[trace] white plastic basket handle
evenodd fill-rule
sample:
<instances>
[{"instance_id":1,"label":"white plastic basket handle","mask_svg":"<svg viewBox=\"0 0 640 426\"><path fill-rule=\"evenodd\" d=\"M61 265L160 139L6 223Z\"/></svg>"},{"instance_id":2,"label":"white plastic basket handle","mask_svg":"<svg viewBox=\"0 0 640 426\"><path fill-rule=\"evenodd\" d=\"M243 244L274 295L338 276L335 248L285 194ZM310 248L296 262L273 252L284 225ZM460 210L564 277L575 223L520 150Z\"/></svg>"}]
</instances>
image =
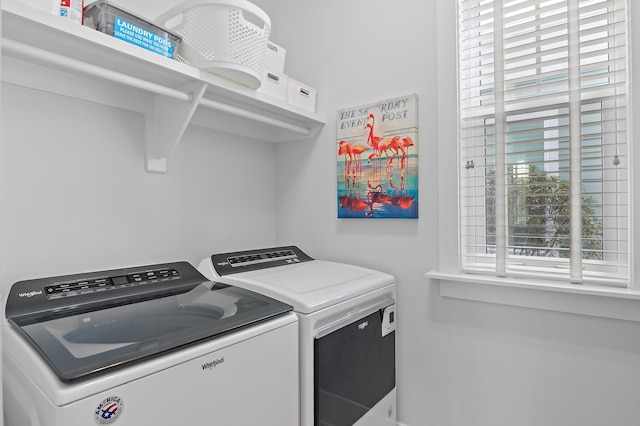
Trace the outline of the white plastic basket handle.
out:
<instances>
[{"instance_id":1,"label":"white plastic basket handle","mask_svg":"<svg viewBox=\"0 0 640 426\"><path fill-rule=\"evenodd\" d=\"M167 18L168 19L157 20L160 25L165 28L169 30L173 30L181 26L184 20L185 14L182 12Z\"/></svg>"},{"instance_id":2,"label":"white plastic basket handle","mask_svg":"<svg viewBox=\"0 0 640 426\"><path fill-rule=\"evenodd\" d=\"M210 5L225 5L237 8L247 12L256 17L258 21L262 21L267 28L271 28L271 21L267 13L254 4L246 0L187 0L182 3L170 9L156 18L155 21L169 30L178 26L182 23L184 12L195 7ZM254 21L249 21L255 25Z\"/></svg>"},{"instance_id":3,"label":"white plastic basket handle","mask_svg":"<svg viewBox=\"0 0 640 426\"><path fill-rule=\"evenodd\" d=\"M270 72L266 72L266 78L277 84L281 83L280 82L280 77L277 75Z\"/></svg>"},{"instance_id":4,"label":"white plastic basket handle","mask_svg":"<svg viewBox=\"0 0 640 426\"><path fill-rule=\"evenodd\" d=\"M260 17L245 9L241 9L242 13L242 17L244 21L243 24L249 27L254 27L257 32L261 32L265 31L265 29L269 28L267 22Z\"/></svg>"}]
</instances>

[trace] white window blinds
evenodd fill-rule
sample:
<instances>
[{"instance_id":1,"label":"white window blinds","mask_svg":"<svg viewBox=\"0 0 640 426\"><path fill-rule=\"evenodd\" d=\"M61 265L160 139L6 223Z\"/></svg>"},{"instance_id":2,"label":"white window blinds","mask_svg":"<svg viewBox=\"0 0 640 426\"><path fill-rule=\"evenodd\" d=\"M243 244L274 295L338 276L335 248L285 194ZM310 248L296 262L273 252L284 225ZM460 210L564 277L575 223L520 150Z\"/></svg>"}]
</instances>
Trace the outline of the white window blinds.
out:
<instances>
[{"instance_id":1,"label":"white window blinds","mask_svg":"<svg viewBox=\"0 0 640 426\"><path fill-rule=\"evenodd\" d=\"M462 269L466 272L554 279L579 283L588 282L627 287L629 279L629 162L627 132L628 54L626 0L459 0L459 58L461 186L461 249Z\"/></svg>"}]
</instances>

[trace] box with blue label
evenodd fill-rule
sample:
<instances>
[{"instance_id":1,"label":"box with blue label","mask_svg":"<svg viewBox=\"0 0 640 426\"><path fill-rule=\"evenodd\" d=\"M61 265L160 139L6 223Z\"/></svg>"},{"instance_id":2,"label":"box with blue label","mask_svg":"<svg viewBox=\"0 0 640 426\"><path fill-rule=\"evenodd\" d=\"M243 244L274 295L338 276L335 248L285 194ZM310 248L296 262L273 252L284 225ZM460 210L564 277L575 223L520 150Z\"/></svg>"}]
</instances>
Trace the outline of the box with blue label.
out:
<instances>
[{"instance_id":1,"label":"box with blue label","mask_svg":"<svg viewBox=\"0 0 640 426\"><path fill-rule=\"evenodd\" d=\"M136 16L104 0L100 0L86 7L84 13L84 25L163 56L173 58L178 48L181 38L163 28Z\"/></svg>"}]
</instances>

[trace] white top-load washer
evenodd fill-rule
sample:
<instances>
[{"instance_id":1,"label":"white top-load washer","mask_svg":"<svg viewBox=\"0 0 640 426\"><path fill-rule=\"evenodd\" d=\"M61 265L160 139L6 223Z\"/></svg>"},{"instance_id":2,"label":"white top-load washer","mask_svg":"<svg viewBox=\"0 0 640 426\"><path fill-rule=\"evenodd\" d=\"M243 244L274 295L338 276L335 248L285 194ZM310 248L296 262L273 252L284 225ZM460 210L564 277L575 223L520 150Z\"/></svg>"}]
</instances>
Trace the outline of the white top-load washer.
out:
<instances>
[{"instance_id":1,"label":"white top-load washer","mask_svg":"<svg viewBox=\"0 0 640 426\"><path fill-rule=\"evenodd\" d=\"M300 356L301 426L391 426L396 424L395 349L395 280L393 276L379 271L348 264L313 259L294 246L289 246L215 254L203 260L198 268L206 277L236 286L259 292L293 306L299 318L300 342Z\"/></svg>"},{"instance_id":2,"label":"white top-load washer","mask_svg":"<svg viewBox=\"0 0 640 426\"><path fill-rule=\"evenodd\" d=\"M242 425L297 426L299 417L298 344L298 322L291 306L252 291L207 280L190 263L178 262L22 281L13 285L7 299L3 346L5 423L9 426L86 426L94 424L124 426L159 425Z\"/></svg>"}]
</instances>

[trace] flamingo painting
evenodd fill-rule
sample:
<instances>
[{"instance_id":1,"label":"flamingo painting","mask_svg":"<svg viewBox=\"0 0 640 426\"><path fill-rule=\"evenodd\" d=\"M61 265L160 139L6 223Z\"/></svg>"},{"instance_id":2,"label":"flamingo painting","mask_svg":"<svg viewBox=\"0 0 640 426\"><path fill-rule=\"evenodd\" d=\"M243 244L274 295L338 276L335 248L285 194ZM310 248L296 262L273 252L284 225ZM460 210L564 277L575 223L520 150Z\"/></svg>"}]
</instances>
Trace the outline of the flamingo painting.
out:
<instances>
[{"instance_id":1,"label":"flamingo painting","mask_svg":"<svg viewBox=\"0 0 640 426\"><path fill-rule=\"evenodd\" d=\"M338 218L418 218L417 169L417 95L410 95L405 97L389 99L371 104L345 109L338 112L336 151L338 160Z\"/></svg>"}]
</instances>

